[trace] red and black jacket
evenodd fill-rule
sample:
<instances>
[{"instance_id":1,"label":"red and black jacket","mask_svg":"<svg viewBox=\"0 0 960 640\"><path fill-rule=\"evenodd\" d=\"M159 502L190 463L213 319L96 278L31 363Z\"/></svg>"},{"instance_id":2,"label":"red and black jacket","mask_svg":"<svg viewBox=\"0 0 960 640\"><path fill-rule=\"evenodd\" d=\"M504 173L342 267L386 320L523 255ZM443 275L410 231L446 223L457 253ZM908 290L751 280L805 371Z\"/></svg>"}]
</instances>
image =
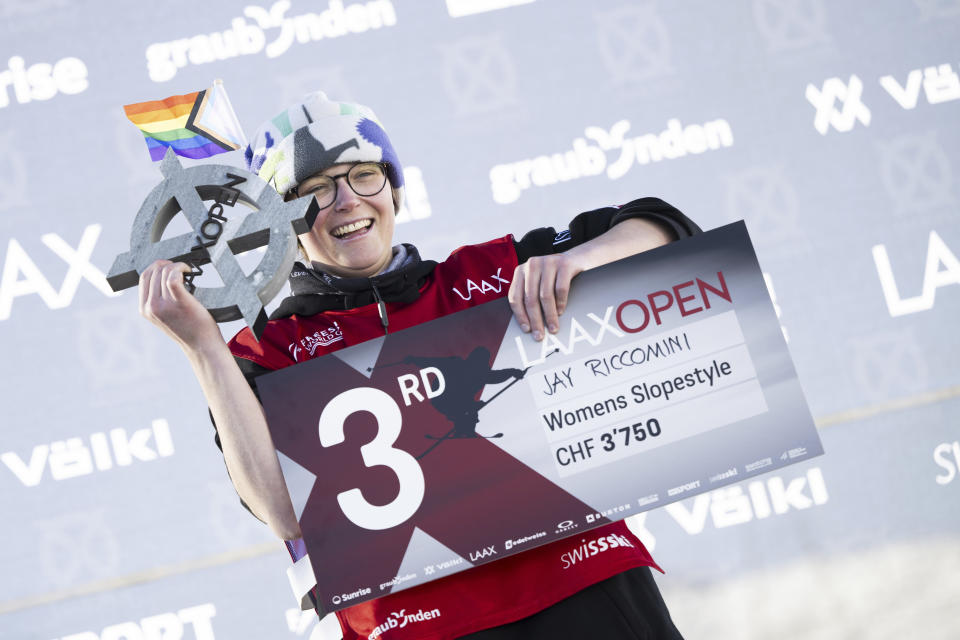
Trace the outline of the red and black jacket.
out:
<instances>
[{"instance_id":1,"label":"red and black jacket","mask_svg":"<svg viewBox=\"0 0 960 640\"><path fill-rule=\"evenodd\" d=\"M325 292L287 297L273 314L259 341L245 328L228 345L255 393L257 376L313 358L474 306L506 295L515 267L533 256L560 253L602 234L622 220L638 217L656 221L668 227L678 240L699 232L698 226L669 204L655 198L642 198L618 207L609 207L579 214L571 222L569 228L558 233L552 228L535 229L516 241L510 235L478 245L460 247L443 262L420 260L415 248L407 246L414 259L400 269L370 278L340 279L325 277ZM594 583L636 566L657 566L645 548L621 521L465 571L439 580L337 611L345 639L381 637L385 640L409 638L449 638L514 621L541 610ZM605 552L581 559L578 550L595 540L615 540L620 543L600 543ZM408 627L388 623L402 612L439 612L414 619ZM302 265L297 264L292 277L304 277Z\"/></svg>"}]
</instances>

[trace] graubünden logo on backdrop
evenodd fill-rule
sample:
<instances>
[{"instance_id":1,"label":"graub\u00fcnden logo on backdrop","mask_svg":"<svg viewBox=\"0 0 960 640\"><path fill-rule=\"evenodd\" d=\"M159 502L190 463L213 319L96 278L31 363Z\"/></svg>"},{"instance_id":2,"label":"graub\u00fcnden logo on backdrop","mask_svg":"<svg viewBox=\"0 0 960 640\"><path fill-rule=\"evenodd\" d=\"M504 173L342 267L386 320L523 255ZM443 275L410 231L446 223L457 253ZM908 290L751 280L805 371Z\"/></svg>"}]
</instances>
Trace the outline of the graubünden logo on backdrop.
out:
<instances>
[{"instance_id":1,"label":"graub\u00fcnden logo on backdrop","mask_svg":"<svg viewBox=\"0 0 960 640\"><path fill-rule=\"evenodd\" d=\"M524 191L533 187L544 187L567 181L605 174L611 181L621 178L635 165L645 165L734 146L734 138L731 126L724 118L718 118L699 124L682 124L678 118L669 118L663 131L629 135L631 123L624 119L613 124L609 131L600 126L586 126L583 137L573 138L571 149L498 164L491 168L489 174L493 199L499 204L508 204L517 201ZM613 152L616 157L611 160L607 152Z\"/></svg>"},{"instance_id":2,"label":"graub\u00fcnden logo on backdrop","mask_svg":"<svg viewBox=\"0 0 960 640\"><path fill-rule=\"evenodd\" d=\"M285 54L295 42L301 44L330 39L396 25L397 19L392 0L374 0L362 3L344 4L343 0L330 0L326 8L317 13L311 11L291 16L286 15L292 6L289 0L278 0L267 8L251 4L243 8L243 16L229 18L230 28L216 32L149 44L145 51L149 76L154 82L162 82L172 79L180 68L263 52L269 58L275 58Z\"/></svg>"},{"instance_id":3,"label":"graub\u00fcnden logo on backdrop","mask_svg":"<svg viewBox=\"0 0 960 640\"><path fill-rule=\"evenodd\" d=\"M296 236L309 230L319 211L315 199L299 199L286 203L275 190L253 173L226 165L203 165L184 168L169 149L159 168L165 179L150 192L137 214L131 231L130 250L117 257L107 277L109 285L116 291L138 285L139 274L157 259L185 262L193 269L183 277L188 288L219 323L242 318L258 338L267 322L264 307L281 289L295 261L297 250ZM236 255L264 246L266 250L255 269L246 275ZM194 281L208 264L212 264L224 284L220 287L200 287ZM178 214L183 214L194 232L164 238L164 231Z\"/></svg>"}]
</instances>

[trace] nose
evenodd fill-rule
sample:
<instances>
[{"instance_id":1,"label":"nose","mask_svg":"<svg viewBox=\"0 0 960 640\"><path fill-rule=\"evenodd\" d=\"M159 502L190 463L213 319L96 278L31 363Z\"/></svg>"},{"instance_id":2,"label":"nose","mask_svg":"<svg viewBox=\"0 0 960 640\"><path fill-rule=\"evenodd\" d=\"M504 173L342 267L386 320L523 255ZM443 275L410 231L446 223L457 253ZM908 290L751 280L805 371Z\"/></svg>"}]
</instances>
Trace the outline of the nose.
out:
<instances>
[{"instance_id":1,"label":"nose","mask_svg":"<svg viewBox=\"0 0 960 640\"><path fill-rule=\"evenodd\" d=\"M335 179L337 187L336 198L334 204L334 209L338 211L348 211L355 207L360 199L347 182L346 176L340 176Z\"/></svg>"}]
</instances>

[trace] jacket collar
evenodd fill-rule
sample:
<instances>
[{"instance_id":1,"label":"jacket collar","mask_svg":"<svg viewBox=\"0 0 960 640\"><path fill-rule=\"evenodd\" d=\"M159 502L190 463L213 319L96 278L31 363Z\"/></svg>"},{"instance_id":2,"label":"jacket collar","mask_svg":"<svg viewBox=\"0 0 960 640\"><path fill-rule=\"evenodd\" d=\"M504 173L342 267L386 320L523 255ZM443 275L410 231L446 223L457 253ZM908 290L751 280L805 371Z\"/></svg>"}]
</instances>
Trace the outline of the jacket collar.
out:
<instances>
[{"instance_id":1,"label":"jacket collar","mask_svg":"<svg viewBox=\"0 0 960 640\"><path fill-rule=\"evenodd\" d=\"M419 298L420 289L438 263L432 260L422 260L417 249L413 245L404 244L410 258L402 267L368 278L340 278L306 267L302 262L296 262L291 272L290 281L292 295L284 299L279 306L270 316L271 320L288 317L292 315L308 316L331 310L347 310L371 304L378 301L408 304Z\"/></svg>"}]
</instances>

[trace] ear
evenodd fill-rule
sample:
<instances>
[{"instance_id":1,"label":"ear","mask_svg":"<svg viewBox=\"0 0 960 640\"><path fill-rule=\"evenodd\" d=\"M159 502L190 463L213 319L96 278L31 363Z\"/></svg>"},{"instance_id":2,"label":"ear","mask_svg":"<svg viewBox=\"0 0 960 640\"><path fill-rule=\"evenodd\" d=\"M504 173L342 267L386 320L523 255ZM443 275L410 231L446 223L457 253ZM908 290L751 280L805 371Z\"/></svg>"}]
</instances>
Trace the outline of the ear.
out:
<instances>
[{"instance_id":1,"label":"ear","mask_svg":"<svg viewBox=\"0 0 960 640\"><path fill-rule=\"evenodd\" d=\"M394 208L395 216L399 214L399 210L402 203L401 199L402 189L395 189L392 184L388 176L387 183L391 191L391 195Z\"/></svg>"}]
</instances>

